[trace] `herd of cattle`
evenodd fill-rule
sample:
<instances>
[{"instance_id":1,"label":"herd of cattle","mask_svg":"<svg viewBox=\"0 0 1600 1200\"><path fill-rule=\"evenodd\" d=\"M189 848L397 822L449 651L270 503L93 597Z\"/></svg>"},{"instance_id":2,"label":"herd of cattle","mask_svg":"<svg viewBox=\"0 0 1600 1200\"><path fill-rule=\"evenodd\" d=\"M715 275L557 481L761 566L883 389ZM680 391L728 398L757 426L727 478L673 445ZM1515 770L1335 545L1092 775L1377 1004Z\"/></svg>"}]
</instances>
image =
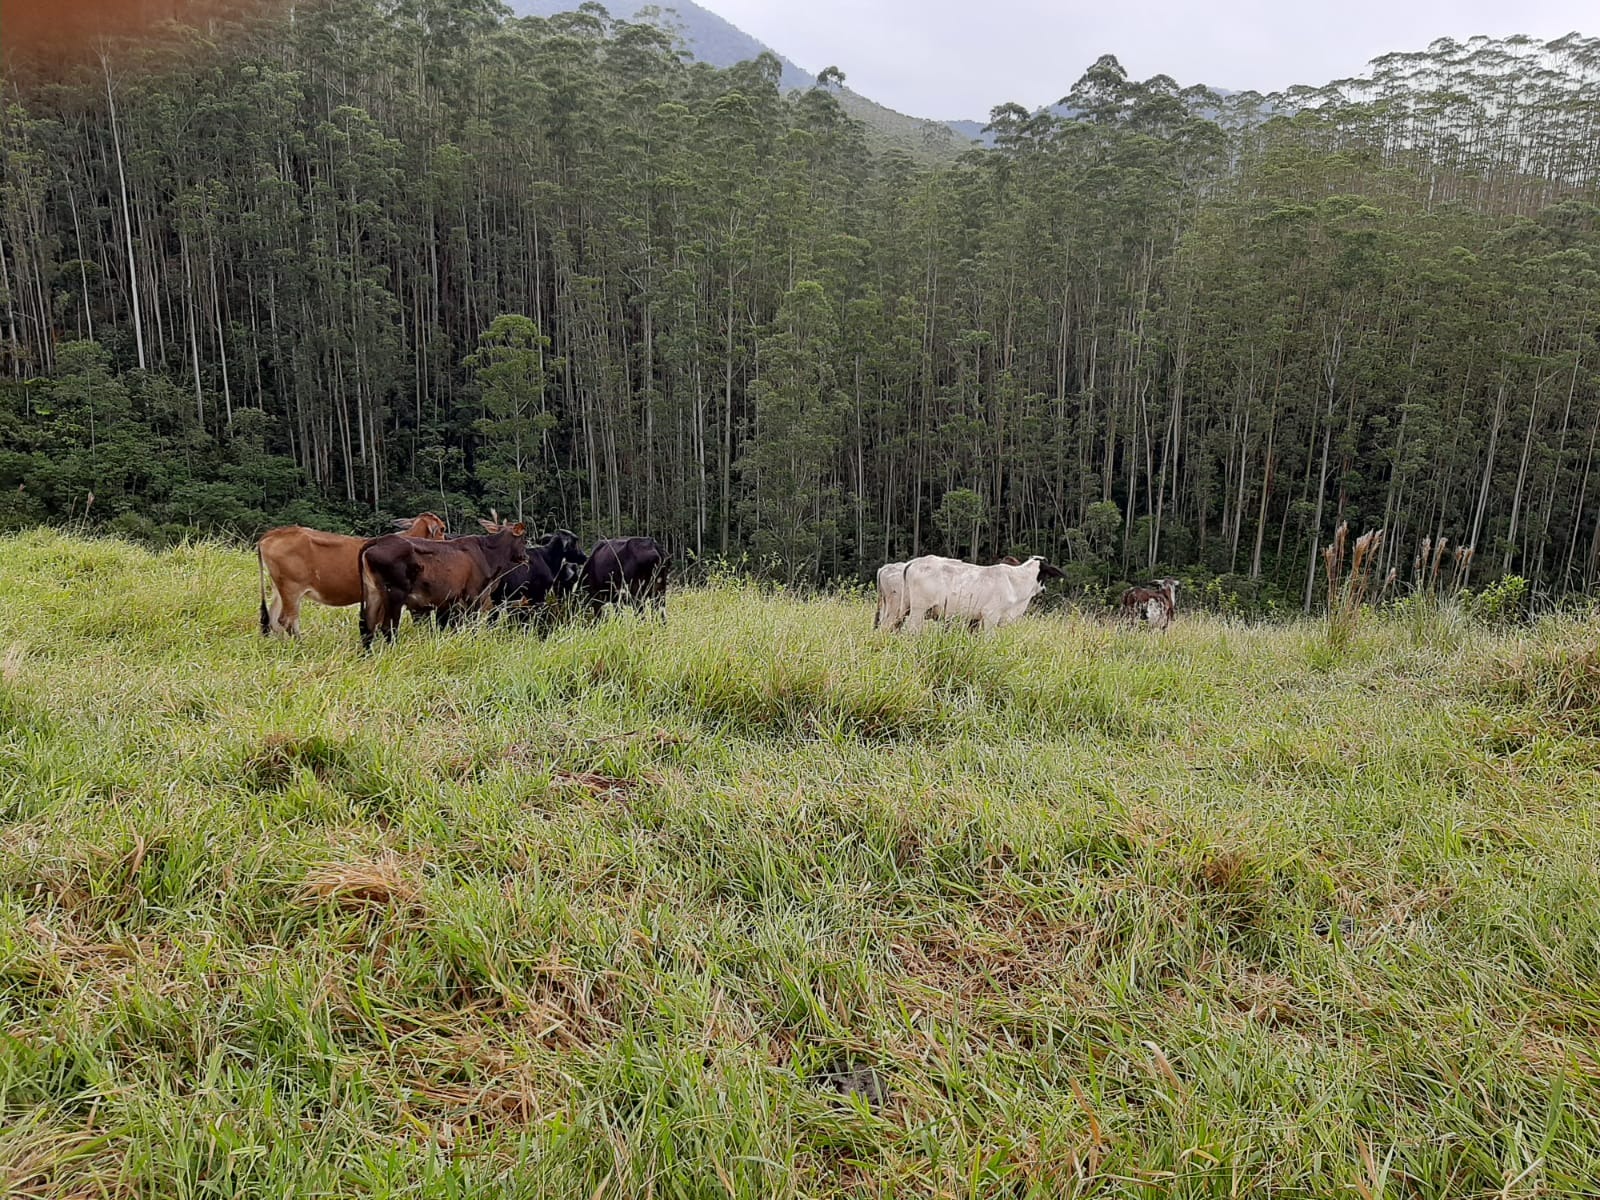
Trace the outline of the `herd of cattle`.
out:
<instances>
[{"instance_id":1,"label":"herd of cattle","mask_svg":"<svg viewBox=\"0 0 1600 1200\"><path fill-rule=\"evenodd\" d=\"M484 534L450 536L438 515L427 512L410 521L397 522L399 533L366 539L293 526L270 530L258 543L261 633L298 634L300 606L307 597L334 608L359 604L362 647L379 635L393 641L403 611L445 627L476 611L492 617L502 612L521 620L543 618L551 611L550 600L577 594L595 615L608 604L626 601L642 612L664 612L670 561L652 537L602 539L586 555L575 534L561 529L529 544L523 523L480 519Z\"/></svg>"},{"instance_id":2,"label":"herd of cattle","mask_svg":"<svg viewBox=\"0 0 1600 1200\"><path fill-rule=\"evenodd\" d=\"M480 519L484 533L452 536L439 516L426 512L413 520L395 522L400 532L366 540L293 525L271 530L258 541L261 632L297 635L301 604L308 598L333 608L359 604L362 647L367 648L378 635L393 641L403 611L445 627L472 613L542 621L556 602L574 596L595 616L610 604L627 602L640 612L664 614L670 560L653 537L603 539L586 553L572 532L559 529L530 544L523 523ZM957 621L986 631L1018 620L1044 588L1042 580L1063 574L1037 554L1022 562L1010 556L988 567L928 554L879 568L876 627L917 633L929 618ZM1175 616L1177 580L1163 579L1152 585L1130 588L1121 596L1121 617L1165 630Z\"/></svg>"}]
</instances>

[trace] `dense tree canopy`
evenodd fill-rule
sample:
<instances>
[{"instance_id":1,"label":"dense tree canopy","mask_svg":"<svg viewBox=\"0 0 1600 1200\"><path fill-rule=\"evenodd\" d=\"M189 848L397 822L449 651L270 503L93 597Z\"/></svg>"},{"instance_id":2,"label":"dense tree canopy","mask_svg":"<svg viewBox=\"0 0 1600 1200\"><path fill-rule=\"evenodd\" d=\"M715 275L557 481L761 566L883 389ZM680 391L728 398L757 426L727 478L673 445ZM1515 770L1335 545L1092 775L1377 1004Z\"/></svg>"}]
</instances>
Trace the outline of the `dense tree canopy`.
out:
<instances>
[{"instance_id":1,"label":"dense tree canopy","mask_svg":"<svg viewBox=\"0 0 1600 1200\"><path fill-rule=\"evenodd\" d=\"M1170 571L1299 602L1308 596L1319 544L1338 523L1389 528L1384 554L1405 575L1422 536L1476 546L1479 578L1515 571L1551 594L1592 585L1600 571L1600 40L1450 42L1376 61L1371 77L1266 98L1130 80L1113 58L1097 61L1066 96L1072 119L1002 105L991 117L997 145L948 166L872 150L826 86L781 95L775 59L719 70L688 62L655 27L611 21L597 5L551 19L512 19L492 0L331 0L275 18L218 17L137 47L117 43L64 79L8 60L0 135L0 522L12 525L82 514L136 536L218 525L247 533L286 519L378 529L393 513L505 509L593 534L652 532L682 557L728 555L793 580L855 575L915 552L1040 552L1069 561L1081 586Z\"/></svg>"}]
</instances>

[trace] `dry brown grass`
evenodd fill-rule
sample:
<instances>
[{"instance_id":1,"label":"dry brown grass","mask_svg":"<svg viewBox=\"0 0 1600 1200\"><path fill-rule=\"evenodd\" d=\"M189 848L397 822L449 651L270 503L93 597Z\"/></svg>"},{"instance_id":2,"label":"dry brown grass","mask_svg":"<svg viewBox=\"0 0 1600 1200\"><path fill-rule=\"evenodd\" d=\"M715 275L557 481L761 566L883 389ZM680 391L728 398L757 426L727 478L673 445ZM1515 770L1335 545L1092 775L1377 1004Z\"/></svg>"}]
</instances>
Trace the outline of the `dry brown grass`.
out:
<instances>
[{"instance_id":1,"label":"dry brown grass","mask_svg":"<svg viewBox=\"0 0 1600 1200\"><path fill-rule=\"evenodd\" d=\"M297 902L309 906L330 905L347 911L374 906L411 910L420 908L422 888L414 865L391 850L372 858L316 864L307 874L296 893Z\"/></svg>"}]
</instances>

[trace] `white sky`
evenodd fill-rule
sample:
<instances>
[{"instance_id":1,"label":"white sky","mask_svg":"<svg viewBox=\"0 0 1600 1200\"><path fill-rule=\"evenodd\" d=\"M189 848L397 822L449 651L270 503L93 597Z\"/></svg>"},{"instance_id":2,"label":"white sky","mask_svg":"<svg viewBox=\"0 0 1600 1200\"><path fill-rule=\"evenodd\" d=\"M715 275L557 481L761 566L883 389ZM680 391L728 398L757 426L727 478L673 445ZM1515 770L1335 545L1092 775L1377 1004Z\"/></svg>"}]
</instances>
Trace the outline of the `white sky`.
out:
<instances>
[{"instance_id":1,"label":"white sky","mask_svg":"<svg viewBox=\"0 0 1600 1200\"><path fill-rule=\"evenodd\" d=\"M1237 90L1273 91L1297 83L1316 85L1361 73L1369 59L1387 52L1422 50L1435 38L1524 33L1544 39L1571 32L1600 33L1600 3L1595 0L1346 0L1210 0L1199 4L1176 0L860 0L699 0L706 6L811 72L836 64L854 90L889 107L920 117L986 119L992 107L1011 100L1033 109L1059 100L1098 55L1112 52L1135 79L1165 72L1182 85L1200 83Z\"/></svg>"}]
</instances>

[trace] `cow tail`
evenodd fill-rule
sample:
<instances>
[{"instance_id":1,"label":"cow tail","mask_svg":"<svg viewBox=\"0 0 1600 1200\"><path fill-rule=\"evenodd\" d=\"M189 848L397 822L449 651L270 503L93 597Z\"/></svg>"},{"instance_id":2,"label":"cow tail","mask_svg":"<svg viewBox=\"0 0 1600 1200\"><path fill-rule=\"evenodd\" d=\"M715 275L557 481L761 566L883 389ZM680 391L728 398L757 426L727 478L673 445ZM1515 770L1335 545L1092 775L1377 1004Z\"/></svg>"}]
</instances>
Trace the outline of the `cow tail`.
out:
<instances>
[{"instance_id":1,"label":"cow tail","mask_svg":"<svg viewBox=\"0 0 1600 1200\"><path fill-rule=\"evenodd\" d=\"M371 571L368 558L369 544L361 549L358 560L362 597L360 604L359 627L363 648L368 646L376 629L385 623L386 613L369 611L369 604L373 610L386 607L386 595L380 583ZM374 615L379 619L374 622Z\"/></svg>"},{"instance_id":2,"label":"cow tail","mask_svg":"<svg viewBox=\"0 0 1600 1200\"><path fill-rule=\"evenodd\" d=\"M260 628L263 635L270 634L270 617L267 602L266 572L261 548L258 542L257 554L258 560L258 572L260 588Z\"/></svg>"}]
</instances>

